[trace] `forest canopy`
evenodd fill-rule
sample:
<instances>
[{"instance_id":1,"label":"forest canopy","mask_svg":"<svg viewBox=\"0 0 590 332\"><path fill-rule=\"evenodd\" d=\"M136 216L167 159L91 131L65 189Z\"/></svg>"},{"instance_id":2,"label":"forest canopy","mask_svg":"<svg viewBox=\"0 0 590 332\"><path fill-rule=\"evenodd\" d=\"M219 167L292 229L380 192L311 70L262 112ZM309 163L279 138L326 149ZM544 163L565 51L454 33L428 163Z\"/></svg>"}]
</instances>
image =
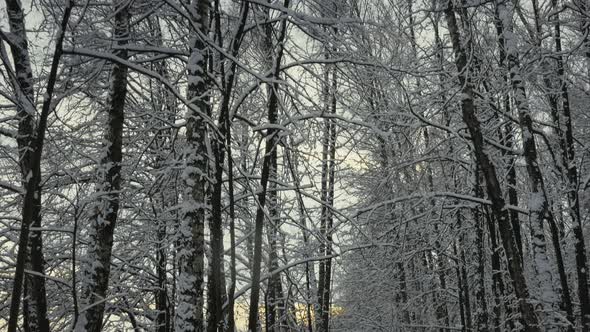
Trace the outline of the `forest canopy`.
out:
<instances>
[{"instance_id":1,"label":"forest canopy","mask_svg":"<svg viewBox=\"0 0 590 332\"><path fill-rule=\"evenodd\" d=\"M590 2L579 0L0 0L0 331L150 332L318 331L590 331L590 304L588 258L590 194Z\"/></svg>"}]
</instances>

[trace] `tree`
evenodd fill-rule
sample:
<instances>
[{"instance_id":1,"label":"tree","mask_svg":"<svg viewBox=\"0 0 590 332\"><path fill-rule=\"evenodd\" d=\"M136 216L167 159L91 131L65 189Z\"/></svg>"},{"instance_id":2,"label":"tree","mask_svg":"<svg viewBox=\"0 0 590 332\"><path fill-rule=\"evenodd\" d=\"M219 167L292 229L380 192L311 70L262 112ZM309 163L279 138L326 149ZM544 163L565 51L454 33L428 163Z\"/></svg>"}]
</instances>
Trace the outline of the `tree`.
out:
<instances>
[{"instance_id":1,"label":"tree","mask_svg":"<svg viewBox=\"0 0 590 332\"><path fill-rule=\"evenodd\" d=\"M6 1L6 5L11 33L9 40L3 32L2 39L10 44L13 57L14 69L8 68L11 73L11 83L17 99L18 134L17 139L19 150L19 164L23 178L24 191L21 226L18 244L18 250L10 308L10 316L8 322L8 331L13 332L17 330L18 314L23 283L25 263L28 254L30 258L32 270L40 275L28 278L28 293L30 300L26 306L28 328L33 331L48 331L47 302L45 291L42 243L41 233L37 231L30 236L30 228L41 225L40 207L41 201L41 161L48 116L54 106L53 94L56 83L61 57L63 53L62 47L72 8L71 2L65 7L60 26L60 32L57 37L39 120L36 124L34 117L36 110L33 100L33 79L23 10L20 1ZM6 67L6 60L4 51L3 58ZM29 247L29 236L32 241Z\"/></svg>"},{"instance_id":2,"label":"tree","mask_svg":"<svg viewBox=\"0 0 590 332\"><path fill-rule=\"evenodd\" d=\"M209 33L209 0L194 0L185 3L190 20L190 29L192 36L190 42L190 55L186 66L188 83L187 92L188 108L186 116L186 144L184 152L184 169L181 176L184 182L183 199L180 223L177 230L178 239L177 252L179 274L177 287L178 297L176 305L175 331L204 331L203 305L204 255L205 248L204 237L204 225L209 181L208 174L209 155L207 151L209 136L207 128L207 121L209 117L207 70L208 46L203 38Z\"/></svg>"},{"instance_id":3,"label":"tree","mask_svg":"<svg viewBox=\"0 0 590 332\"><path fill-rule=\"evenodd\" d=\"M480 123L475 114L475 107L473 97L474 93L471 84L465 74L467 67L467 56L462 46L452 1L448 1L445 10L445 14L449 31L451 36L457 69L460 83L463 88L461 105L463 120L468 127L474 147L476 158L485 176L487 193L492 202L492 210L499 227L500 234L508 262L508 268L513 282L513 286L519 302L519 306L525 329L535 331L539 329L538 323L531 304L528 299L529 295L526 281L524 277L522 262L516 246L514 235L505 206L495 167L491 162L485 151L483 136L481 132Z\"/></svg>"},{"instance_id":4,"label":"tree","mask_svg":"<svg viewBox=\"0 0 590 332\"><path fill-rule=\"evenodd\" d=\"M39 0L30 4L6 0L7 15L0 28L0 303L0 330L159 331L365 331L462 330L500 331L585 330L587 297L584 211L588 208L588 140L585 108L588 103L587 8L585 2L494 2L379 0L286 1L154 0L80 2Z\"/></svg>"},{"instance_id":5,"label":"tree","mask_svg":"<svg viewBox=\"0 0 590 332\"><path fill-rule=\"evenodd\" d=\"M75 325L75 331L87 331L98 332L102 328L105 304L108 289L114 233L120 205L121 171L125 103L127 92L127 82L128 70L127 66L115 63L111 70L111 79L107 107L107 119L102 156L96 171L98 180L96 191L98 196L91 219L90 241L87 255L88 259L83 268L82 302L86 310L81 313L81 317L77 318ZM121 1L113 2L114 21L113 36L118 46L125 46L128 42L130 31L130 13L128 3ZM124 60L128 58L127 51L123 48L114 51L116 56Z\"/></svg>"}]
</instances>

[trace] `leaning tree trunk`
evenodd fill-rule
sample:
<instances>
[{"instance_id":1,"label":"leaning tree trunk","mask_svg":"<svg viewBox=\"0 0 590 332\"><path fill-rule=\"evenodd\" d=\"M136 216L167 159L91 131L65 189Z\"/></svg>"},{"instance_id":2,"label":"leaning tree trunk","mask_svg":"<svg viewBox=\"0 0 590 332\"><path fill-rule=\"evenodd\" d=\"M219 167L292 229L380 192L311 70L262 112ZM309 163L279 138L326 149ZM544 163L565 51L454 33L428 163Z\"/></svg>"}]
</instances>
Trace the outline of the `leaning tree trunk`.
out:
<instances>
[{"instance_id":1,"label":"leaning tree trunk","mask_svg":"<svg viewBox=\"0 0 590 332\"><path fill-rule=\"evenodd\" d=\"M81 305L87 308L76 321L75 331L97 332L101 331L109 280L111 255L113 244L114 232L120 204L122 145L125 100L127 92L127 78L128 70L126 66L114 63L111 72L111 82L109 90L108 110L108 116L104 138L106 142L100 162L97 168L97 181L96 190L99 195L95 204L89 232L89 244L86 262L82 269L83 279ZM129 10L127 1L115 0L113 4L115 14L114 29L114 38L118 46L124 46L128 43L129 33ZM127 59L128 55L124 47L119 47L113 54L122 59Z\"/></svg>"},{"instance_id":2,"label":"leaning tree trunk","mask_svg":"<svg viewBox=\"0 0 590 332\"><path fill-rule=\"evenodd\" d=\"M25 190L23 199L21 229L19 235L15 274L11 298L7 332L13 332L17 331L21 295L23 290L25 265L27 260L27 253L31 255L30 262L33 271L41 274L41 276L29 278L27 288L29 297L28 306L25 310L25 329L32 331L48 331L47 308L45 289L41 235L40 231L34 233L29 247L30 226L40 227L41 181L41 170L40 166L49 113L53 110L53 96L55 85L57 81L59 64L63 53L63 42L74 2L69 2L64 9L56 40L38 124L35 126L34 116L36 112L33 96L33 80L25 26L24 15L20 1L6 0L6 7L12 39L11 48L16 76L13 85L17 102L18 132L19 136L17 144L19 149L20 167L24 177L23 186Z\"/></svg>"},{"instance_id":3,"label":"leaning tree trunk","mask_svg":"<svg viewBox=\"0 0 590 332\"><path fill-rule=\"evenodd\" d=\"M455 56L455 63L457 68L459 81L462 91L461 107L463 120L467 126L471 137L477 162L485 177L487 194L492 203L492 211L498 224L502 241L507 258L509 271L518 301L523 325L527 331L540 331L533 307L529 300L529 294L522 263L513 232L495 167L487 153L480 123L475 113L476 109L474 99L473 84L468 76L468 59L461 40L457 24L452 0L449 0L444 10Z\"/></svg>"},{"instance_id":4,"label":"leaning tree trunk","mask_svg":"<svg viewBox=\"0 0 590 332\"><path fill-rule=\"evenodd\" d=\"M33 77L28 50L28 46L23 11L19 1L6 1L10 30L19 46L11 46L14 64L16 85L13 87L19 101L17 105L18 131L17 141L19 166L21 171L22 185L26 186L28 174L33 171L33 146L35 139L37 127L35 116ZM42 247L42 234L39 230L31 232L26 257L26 267L39 275L25 275L24 286L26 299L23 304L25 330L32 332L49 332L49 322L47 318L47 305L44 272L44 263ZM35 189L37 193L32 199L32 222L31 227L41 228L41 193L40 189ZM38 181L33 187L38 188Z\"/></svg>"},{"instance_id":5,"label":"leaning tree trunk","mask_svg":"<svg viewBox=\"0 0 590 332\"><path fill-rule=\"evenodd\" d=\"M502 149L502 155L508 157L507 170L507 187L509 203L514 206L518 206L518 197L516 189L516 159L508 152ZM523 260L523 247L520 222L518 212L511 210L509 213L510 219L521 258ZM509 120L503 127L498 129L501 142L509 149L512 149L514 142L514 136L512 124ZM500 66L506 67L507 57L505 43L503 37L499 37L498 50ZM502 102L505 114L511 114L511 109L510 96L506 94L502 96ZM498 36L503 36L503 25L497 16L497 12L495 12L495 20L496 32ZM504 72L502 76L502 82L507 84L510 80L508 73Z\"/></svg>"},{"instance_id":6,"label":"leaning tree trunk","mask_svg":"<svg viewBox=\"0 0 590 332\"><path fill-rule=\"evenodd\" d=\"M559 107L560 89L563 102L564 113L569 113L569 98L566 86L562 80L563 72L563 65L560 54L557 58L557 81L561 88L555 88L552 75L550 74L551 70L546 59L542 60L543 75L542 76L544 85L547 91L547 97L550 108L550 113L557 128L557 135L559 139L559 144L562 154L561 164L557 167L567 180L569 171L563 169L568 164L566 142L564 134L560 125L559 116ZM559 276L561 289L560 309L564 311L570 324L567 331L574 331L575 321L571 296L561 246L562 237L552 211L548 211L549 215L548 219ZM541 25L539 10L537 0L533 0L533 9L536 31L535 41L538 48L542 50L542 37L543 33ZM554 22L554 29L555 51L561 53L561 45L559 15L556 11L549 19ZM557 10L554 0L552 6L554 10ZM570 207L574 204L569 200ZM568 192L568 199L570 199L570 192ZM575 222L575 216L573 220Z\"/></svg>"}]
</instances>

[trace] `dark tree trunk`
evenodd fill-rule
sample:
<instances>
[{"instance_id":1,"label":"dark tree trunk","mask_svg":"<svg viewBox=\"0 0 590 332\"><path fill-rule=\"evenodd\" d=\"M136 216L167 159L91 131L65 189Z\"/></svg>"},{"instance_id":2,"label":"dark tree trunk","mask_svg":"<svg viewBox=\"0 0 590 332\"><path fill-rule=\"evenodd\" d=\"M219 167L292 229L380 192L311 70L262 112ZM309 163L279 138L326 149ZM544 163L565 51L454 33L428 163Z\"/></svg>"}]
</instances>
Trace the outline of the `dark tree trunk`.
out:
<instances>
[{"instance_id":1,"label":"dark tree trunk","mask_svg":"<svg viewBox=\"0 0 590 332\"><path fill-rule=\"evenodd\" d=\"M508 267L518 301L523 325L527 331L539 331L538 321L535 315L534 310L529 300L528 287L524 275L522 263L502 192L495 167L486 152L485 144L479 121L475 113L474 94L472 84L466 75L468 68L467 55L463 48L456 21L452 1L448 1L444 10L455 56L455 61L459 77L459 82L462 89L462 96L461 105L463 120L467 126L471 137L477 162L484 174L488 196L492 203L492 210L499 227L501 237L508 263Z\"/></svg>"},{"instance_id":2,"label":"dark tree trunk","mask_svg":"<svg viewBox=\"0 0 590 332\"><path fill-rule=\"evenodd\" d=\"M149 197L156 226L156 246L155 255L157 286L155 293L155 306L156 312L155 323L157 332L170 332L172 320L171 303L168 293L168 277L167 273L168 251L170 239L167 235L168 224L167 219L174 215L165 212L169 206L175 206L177 193L172 185L173 179L165 175L162 184L157 190L155 194L156 199ZM156 120L155 127L164 126L168 123L176 120L177 107L173 94L157 83L150 82L150 88L153 111L156 114L164 113L164 121ZM160 172L165 169L167 158L173 150L173 134L172 129L154 131L154 143L153 152L155 156L155 168ZM154 35L153 36L158 46L162 46L162 31L159 19L152 20L148 18L147 22ZM169 78L168 69L164 61L153 64L154 70L165 78Z\"/></svg>"},{"instance_id":3,"label":"dark tree trunk","mask_svg":"<svg viewBox=\"0 0 590 332\"><path fill-rule=\"evenodd\" d=\"M508 319L513 313L510 301L507 300L511 294L504 283L504 271L501 264L502 258L501 254L503 250L502 246L498 241L498 233L493 215L485 209L486 222L487 222L492 252L491 262L492 274L492 290L494 294L494 330L498 332L502 330L504 323L502 323L502 306L504 306L506 320L505 324L511 331L515 325L512 319Z\"/></svg>"},{"instance_id":4,"label":"dark tree trunk","mask_svg":"<svg viewBox=\"0 0 590 332\"><path fill-rule=\"evenodd\" d=\"M573 331L575 324L572 302L561 247L562 236L552 211L549 211L548 221L560 280L561 290L560 309L564 311L570 324L567 331ZM557 127L557 132L559 139L559 143L562 153L562 164L557 167L567 179L568 169L563 170L568 164L566 143L565 136L560 125L559 112L559 99L560 95L559 90L554 87L552 78L548 73L549 67L543 71L543 82L547 91L547 96L550 107L552 119ZM569 115L569 98L566 85L563 80L563 63L561 56L557 56L557 80L561 88L561 95L563 99L563 110L567 109ZM539 14L538 1L533 0L533 11L535 19L536 33L536 43L538 48L541 49L542 45L541 41L542 31ZM556 13L549 18L554 22L554 29L555 51L561 53L561 47L559 15ZM569 205L572 206L572 202L570 198L570 192L568 192ZM553 10L557 9L555 1L552 1ZM543 60L542 66L547 67L547 61Z\"/></svg>"},{"instance_id":5,"label":"dark tree trunk","mask_svg":"<svg viewBox=\"0 0 590 332\"><path fill-rule=\"evenodd\" d=\"M210 266L208 284L208 316L207 331L211 332L222 331L224 330L223 304L226 298L225 291L225 277L223 271L223 257L224 253L223 238L222 198L223 180L223 170L225 151L225 140L221 140L212 145L215 147L215 160L214 175L215 181L213 188L211 199L211 215L209 220L210 238L211 258L209 262Z\"/></svg>"},{"instance_id":6,"label":"dark tree trunk","mask_svg":"<svg viewBox=\"0 0 590 332\"><path fill-rule=\"evenodd\" d=\"M156 264L157 288L155 297L156 311L156 318L155 322L157 332L170 332L170 313L168 297L167 278L167 271L166 267L167 263L167 251L166 249L168 245L166 233L166 221L158 219L158 214L156 213L156 209L152 201L154 216L157 222ZM165 201L165 193L161 193L162 212L166 208Z\"/></svg>"},{"instance_id":7,"label":"dark tree trunk","mask_svg":"<svg viewBox=\"0 0 590 332\"><path fill-rule=\"evenodd\" d=\"M561 30L558 11L553 17L555 42L555 50L559 55L556 56L557 64L557 70L559 89L561 93L563 124L565 132L562 130L558 115L554 117L561 139L563 168L568 181L567 192L569 210L569 214L572 220L572 228L575 240L575 252L576 270L578 282L578 298L580 305L582 331L586 332L590 331L590 298L588 282L588 262L579 199L578 171L576 162L571 109L570 107L568 87L566 81L563 55L561 55L562 51L561 38ZM580 8L585 17L583 26L584 34L584 49L586 58L590 63L590 46L588 41L590 28L588 25L586 0L582 0ZM557 10L557 1L552 0L553 11ZM563 296L569 295L564 292Z\"/></svg>"},{"instance_id":8,"label":"dark tree trunk","mask_svg":"<svg viewBox=\"0 0 590 332\"><path fill-rule=\"evenodd\" d=\"M466 306L463 288L466 281L463 278L460 267L459 263L455 268L457 283L458 306L459 306L460 315L461 331L467 331ZM455 242L453 245L453 253L457 258L458 254L457 245Z\"/></svg>"},{"instance_id":9,"label":"dark tree trunk","mask_svg":"<svg viewBox=\"0 0 590 332\"><path fill-rule=\"evenodd\" d=\"M309 238L306 220L306 215L305 206L302 195L300 191L300 180L297 171L297 156L291 157L290 151L286 151L286 157L288 162L289 168L294 184L297 189L296 192L300 224L302 232L304 247L304 258L310 258L309 250ZM315 295L312 291L312 283L315 283L314 277L313 265L309 262L305 262L305 279L306 311L305 318L308 332L313 332L313 306Z\"/></svg>"},{"instance_id":10,"label":"dark tree trunk","mask_svg":"<svg viewBox=\"0 0 590 332\"><path fill-rule=\"evenodd\" d=\"M280 215L277 189L278 171L277 160L278 156L276 147L271 152L270 160L267 199L269 221L266 229L269 246L268 251L268 270L273 271L279 268L278 241L280 222ZM269 276L267 287L266 308L266 331L280 331L281 321L284 317L283 293L280 272ZM271 25L266 25L264 39L264 52L267 56L265 60L267 70L272 71L275 64L273 48L273 29ZM264 11L265 20L270 19L269 11L267 7ZM267 91L269 96L277 92L270 90L276 88L271 85Z\"/></svg>"},{"instance_id":11,"label":"dark tree trunk","mask_svg":"<svg viewBox=\"0 0 590 332\"><path fill-rule=\"evenodd\" d=\"M125 100L127 92L127 67L120 64L114 63L111 72L111 85L109 89L108 116L104 138L108 143L104 148L103 155L97 170L97 192L101 193L96 203L90 232L90 242L87 255L88 261L83 268L85 282L82 287L82 303L86 306L90 306L77 321L76 331L100 332L102 326L105 304L104 300L107 295L109 280L111 256L114 232L120 203L122 146ZM129 36L129 13L128 2L116 0L113 4L115 14L114 29L114 38L119 46L127 45ZM115 55L122 59L128 59L127 51L121 48L114 51Z\"/></svg>"},{"instance_id":12,"label":"dark tree trunk","mask_svg":"<svg viewBox=\"0 0 590 332\"><path fill-rule=\"evenodd\" d=\"M320 234L322 235L320 249L321 256L330 256L332 252L333 212L334 198L334 189L336 137L336 127L333 118L326 118L325 123L323 142L322 161L321 198L322 203L320 221ZM317 322L316 327L318 331L329 331L330 315L331 278L332 274L332 259L328 258L320 261L319 267L318 284L318 301L320 310L316 317ZM337 105L336 93L337 89L337 79L336 68L332 68L330 78L330 69L326 74L326 86L325 93L326 108L329 114L335 114Z\"/></svg>"},{"instance_id":13,"label":"dark tree trunk","mask_svg":"<svg viewBox=\"0 0 590 332\"><path fill-rule=\"evenodd\" d=\"M278 244L280 221L280 213L278 209L277 177L277 151L275 148L272 152L269 178L268 205L269 222L267 225L267 235L269 244L268 261L269 271L276 271L279 267ZM275 273L268 279L267 298L267 316L266 327L267 331L280 331L280 326L282 326L282 321L285 317L285 305L283 301L283 292L280 273Z\"/></svg>"},{"instance_id":14,"label":"dark tree trunk","mask_svg":"<svg viewBox=\"0 0 590 332\"><path fill-rule=\"evenodd\" d=\"M33 147L35 143L37 126L35 116L33 77L28 50L28 43L25 28L24 14L19 1L6 1L9 18L10 31L19 40L18 47L12 46L11 49L18 86L13 87L19 100L17 107L18 129L17 143L22 182L24 188L27 184L27 177L33 170ZM26 299L23 303L23 312L25 317L24 328L31 332L49 332L49 322L47 318L47 304L45 286L45 277L27 274L24 279L24 287ZM26 256L26 268L44 276L44 264L42 248L42 235L40 231L31 231ZM38 182L34 184L36 193L33 197L31 203L32 211L32 227L37 228L41 227L41 192Z\"/></svg>"},{"instance_id":15,"label":"dark tree trunk","mask_svg":"<svg viewBox=\"0 0 590 332\"><path fill-rule=\"evenodd\" d=\"M516 159L503 150L503 156L508 157L507 187L509 203L514 206L518 206L518 195L516 189ZM495 19L496 31L499 38L498 46L500 65L506 67L507 57L505 47L505 42L503 36L503 26L499 20L497 11L495 11ZM509 213L510 219L521 259L523 259L523 247L520 221L518 213L512 210ZM507 148L511 149L514 144L514 136L512 124L511 122L507 122L504 127L504 131L500 130L501 141ZM502 101L506 114L512 114L510 100L510 96L507 94L502 97ZM508 73L504 72L502 76L504 83L508 84L510 80Z\"/></svg>"},{"instance_id":16,"label":"dark tree trunk","mask_svg":"<svg viewBox=\"0 0 590 332\"><path fill-rule=\"evenodd\" d=\"M483 216L484 212L482 207L478 206L472 210L475 226L476 224L476 240L477 250L476 254L477 262L476 304L477 302L476 323L476 327L477 331L485 332L489 331L489 318L487 304L486 287L485 278L486 280L485 265L485 248L484 229L485 221ZM480 172L478 167L475 168L475 197L483 198L483 190L480 181Z\"/></svg>"},{"instance_id":17,"label":"dark tree trunk","mask_svg":"<svg viewBox=\"0 0 590 332\"><path fill-rule=\"evenodd\" d=\"M557 295L554 290L546 246L546 241L544 229L544 222L550 215L549 206L543 177L539 165L531 113L523 81L521 77L518 57L513 38L511 5L500 0L496 5L496 11L498 20L497 24L502 26L502 33L499 37L504 39L504 45L508 63L504 70L510 74L510 79L521 128L524 154L531 192L529 202L532 237L533 253L535 261L535 267L539 280L542 295L541 302L547 312L548 319L545 323L546 328L557 323L555 316L551 312L552 308L557 302Z\"/></svg>"},{"instance_id":18,"label":"dark tree trunk","mask_svg":"<svg viewBox=\"0 0 590 332\"><path fill-rule=\"evenodd\" d=\"M275 152L278 147L279 139L278 135L280 131L275 128L269 127L266 133L266 143L261 175L261 191L257 194L258 204L255 222L255 230L252 275L252 282L248 320L248 332L254 332L258 331L259 325L258 317L261 273L262 249L262 239L265 214L264 210L266 205L267 187L274 156L276 158ZM270 76L274 80L269 90L270 93L268 103L268 121L271 125L277 123L279 107L279 98L278 94L279 86L277 82L280 77L280 64L282 61L284 49L284 41L287 33L286 29L287 25L286 18L282 18L279 34L277 38L278 45L274 59L273 70ZM289 5L289 0L285 0L283 5L286 9Z\"/></svg>"},{"instance_id":19,"label":"dark tree trunk","mask_svg":"<svg viewBox=\"0 0 590 332\"><path fill-rule=\"evenodd\" d=\"M566 167L567 171L562 170L563 174L567 174L567 179L569 180L568 201L574 227L574 236L576 236L576 227L579 227L580 214L578 202L577 187L577 171L574 159L569 158L574 151L567 148L567 139L568 135L572 135L570 114L569 95L565 77L563 59L562 54L556 57L557 65L557 79L561 92L563 114L566 119L566 134L564 135L559 119L558 102L557 104L558 97L550 93L549 97L554 121L558 128L558 134L560 138L560 145L562 153L562 166ZM575 324L572 301L561 247L562 236L553 213L549 220L552 239L560 277L561 293L561 309L566 312L567 318L571 324L568 328L568 331L573 331ZM559 19L559 13L557 12L550 18L554 23L554 34L555 50L559 55L562 51L561 40L561 29ZM557 1L552 0L552 10L558 10ZM535 9L535 20L539 21L538 12ZM582 250L585 254L585 248L582 235ZM583 264L582 268L585 275L586 264ZM547 81L546 87L551 87L550 81ZM584 303L584 299L579 297L580 303ZM590 305L585 309L590 312ZM588 303L588 299L586 295L586 303ZM538 31L539 35L542 31Z\"/></svg>"},{"instance_id":20,"label":"dark tree trunk","mask_svg":"<svg viewBox=\"0 0 590 332\"><path fill-rule=\"evenodd\" d=\"M227 74L223 60L220 64L220 73L224 87L218 122L220 135L213 143L215 161L213 190L211 200L212 209L209 221L210 235L210 242L212 257L210 264L210 278L208 284L208 310L209 314L207 331L211 332L228 330L228 325L234 326L233 315L233 298L230 307L224 311L223 305L227 298L225 287L225 277L223 265L224 257L223 239L222 196L225 153L230 149L231 135L230 102L234 85L237 66L236 62L232 61ZM241 43L250 5L243 1L240 14L240 21L231 42L230 49L232 57L237 57ZM219 2L215 1L215 30L219 45L223 48L220 24ZM233 258L235 262L235 248L232 248ZM230 286L235 290L235 280ZM236 269L232 264L231 270ZM223 313L230 311L229 315Z\"/></svg>"},{"instance_id":21,"label":"dark tree trunk","mask_svg":"<svg viewBox=\"0 0 590 332\"><path fill-rule=\"evenodd\" d=\"M40 166L48 116L52 109L52 99L57 78L59 63L63 53L62 46L72 8L72 3L65 7L57 36L55 42L55 46L38 124L35 123L34 87L23 11L20 1L6 0L6 6L11 34L13 38L11 48L16 76L16 83L13 87L16 94L17 105L18 131L17 143L19 151L20 167L25 190L22 209L22 222L19 236L17 257L7 330L13 332L17 330L21 296L24 286L29 300L25 303L24 313L25 331L49 331L49 322L47 316L47 304L45 288L44 265L42 247L42 235L40 231L34 231L30 237L30 227L41 227L41 211L41 170ZM24 271L28 260L34 273L41 275L27 277L25 282Z\"/></svg>"},{"instance_id":22,"label":"dark tree trunk","mask_svg":"<svg viewBox=\"0 0 590 332\"><path fill-rule=\"evenodd\" d=\"M508 157L508 168L506 178L509 204L513 206L518 206L518 196L516 188L517 184L516 171L516 160L512 155L508 156L503 150L504 157ZM509 213L510 220L514 233L516 242L521 259L523 259L523 248L521 230L520 220L518 212L512 209ZM514 144L514 137L512 125L509 121L504 127L503 143L507 148L512 149ZM505 111L509 114L510 112L510 100L508 96L504 96Z\"/></svg>"},{"instance_id":23,"label":"dark tree trunk","mask_svg":"<svg viewBox=\"0 0 590 332\"><path fill-rule=\"evenodd\" d=\"M464 236L459 234L459 239L455 245L455 255L458 259L457 273L458 275L459 286L458 290L461 295L462 300L460 304L463 308L465 319L464 325L464 330L468 331L472 330L473 323L472 321L471 304L471 300L469 288L469 282L467 274L465 253L464 248ZM457 212L458 228L461 232L462 226L462 217L459 211Z\"/></svg>"}]
</instances>

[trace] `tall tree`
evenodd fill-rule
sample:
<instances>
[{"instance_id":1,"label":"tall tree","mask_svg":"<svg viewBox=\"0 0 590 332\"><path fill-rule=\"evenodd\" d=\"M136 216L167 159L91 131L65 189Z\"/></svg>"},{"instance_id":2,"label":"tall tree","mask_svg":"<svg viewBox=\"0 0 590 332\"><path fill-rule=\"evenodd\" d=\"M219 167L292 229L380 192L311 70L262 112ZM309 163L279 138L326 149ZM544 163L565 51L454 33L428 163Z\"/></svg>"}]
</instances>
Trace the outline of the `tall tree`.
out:
<instances>
[{"instance_id":1,"label":"tall tree","mask_svg":"<svg viewBox=\"0 0 590 332\"><path fill-rule=\"evenodd\" d=\"M574 134L572 114L567 78L565 72L566 65L563 54L561 26L559 12L559 1L553 0L551 8L554 14L552 17L554 41L556 56L557 78L557 86L561 99L561 114L557 113L553 116L561 142L562 168L567 180L566 184L569 210L575 242L575 250L576 272L578 283L577 293L580 304L582 331L590 331L590 293L588 273L588 261L581 213L580 211L579 178L574 139ZM588 41L588 24L583 23L585 54L588 62L590 56ZM580 8L584 17L583 22L587 21L588 15L586 11L588 7L585 1L580 1Z\"/></svg>"},{"instance_id":2,"label":"tall tree","mask_svg":"<svg viewBox=\"0 0 590 332\"><path fill-rule=\"evenodd\" d=\"M188 109L186 115L186 144L183 157L184 167L182 177L184 184L182 209L180 223L177 230L178 281L177 288L178 298L176 302L174 327L174 331L204 331L205 326L203 317L204 255L205 249L204 228L209 181L208 176L209 155L207 148L209 140L207 125L209 110L209 89L207 75L208 46L206 40L209 29L209 16L210 4L208 0L188 0L183 3L187 11L189 19L190 43L190 55L186 65Z\"/></svg>"},{"instance_id":3,"label":"tall tree","mask_svg":"<svg viewBox=\"0 0 590 332\"><path fill-rule=\"evenodd\" d=\"M126 102L128 67L118 63L114 63L111 70L107 106L107 117L102 154L97 170L97 182L96 186L97 200L93 208L89 233L90 237L87 259L82 271L83 278L81 303L86 310L81 312L75 326L76 331L98 332L102 329L103 319L108 290L115 227L120 206L121 172L123 141L124 114ZM129 1L115 0L112 5L114 14L113 33L114 43L119 47L112 52L121 59L128 59L128 54L124 46L128 44L130 35L130 14Z\"/></svg>"},{"instance_id":4,"label":"tall tree","mask_svg":"<svg viewBox=\"0 0 590 332\"><path fill-rule=\"evenodd\" d=\"M7 331L15 332L17 328L21 296L23 284L27 284L27 294L28 300L25 307L25 329L32 331L49 331L49 321L47 315L47 305L41 232L37 229L30 237L30 227L41 227L41 162L48 118L55 106L53 96L58 77L58 72L63 51L63 43L73 5L71 1L66 4L59 27L60 31L57 35L39 118L37 123L35 119L36 109L34 95L34 84L23 8L20 1L6 0L6 6L9 22L11 37L6 39L3 32L2 37L11 45L14 69L9 68L11 85L15 93L18 123L17 144L19 151L18 156L24 190L21 226L18 242L18 249ZM26 260L29 260L34 276L24 278Z\"/></svg>"},{"instance_id":5,"label":"tall tree","mask_svg":"<svg viewBox=\"0 0 590 332\"><path fill-rule=\"evenodd\" d=\"M557 304L557 295L553 287L552 277L547 252L544 225L545 220L550 217L549 206L544 181L539 164L535 135L532 122L532 118L518 60L518 55L516 49L516 42L512 26L512 12L511 5L502 1L496 2L499 19L502 26L502 37L508 62L508 70L510 78L522 133L524 155L529 179L531 193L529 199L530 216L533 240L532 242L535 265L539 280L541 291L541 302L549 313L551 319L555 319L555 314L550 312L556 308L552 307ZM555 322L546 321L546 328L556 329Z\"/></svg>"},{"instance_id":6,"label":"tall tree","mask_svg":"<svg viewBox=\"0 0 590 332\"><path fill-rule=\"evenodd\" d=\"M211 201L212 208L210 219L212 259L210 263L211 269L211 277L208 283L209 287L208 307L209 305L208 331L225 331L234 323L232 318L226 325L227 315L224 315L223 305L226 300L223 267L224 250L223 245L222 213L223 209L222 203L223 179L226 150L228 154L228 175L231 170L229 166L231 143L231 123L230 104L233 97L233 92L237 74L237 63L233 60L227 67L223 60L220 64L220 74L222 85L218 124L220 136L214 143L214 180ZM242 42L250 7L249 2L242 2L240 12L240 17L229 45L229 53L232 58L236 58ZM219 46L223 47L223 37L221 33L221 19L219 3L216 2L215 18L216 34ZM231 287L235 287L235 281L233 281ZM232 312L233 308L229 306L228 310ZM224 57L223 53L220 57Z\"/></svg>"},{"instance_id":7,"label":"tall tree","mask_svg":"<svg viewBox=\"0 0 590 332\"><path fill-rule=\"evenodd\" d=\"M267 79L273 80L269 83L269 94L267 104L268 120L269 126L265 134L266 138L265 153L263 159L260 182L261 189L257 195L258 205L256 212L252 274L252 285L250 297L248 320L248 331L253 332L258 331L259 325L258 314L260 287L262 252L262 242L263 224L266 214L265 210L266 204L268 183L272 165L276 164L277 153L277 149L279 145L279 136L280 130L272 126L277 124L279 108L279 91L280 67L284 53L284 43L287 33L287 18L283 16L280 21L273 60L273 66ZM289 0L284 0L283 7L288 9L289 5Z\"/></svg>"},{"instance_id":8,"label":"tall tree","mask_svg":"<svg viewBox=\"0 0 590 332\"><path fill-rule=\"evenodd\" d=\"M444 10L454 52L459 81L462 88L462 94L461 107L463 120L469 129L476 159L484 175L488 197L492 202L492 209L495 221L498 223L500 235L508 262L508 267L518 301L523 324L526 331L539 331L540 328L531 303L530 303L528 287L524 274L522 261L519 254L512 228L506 208L505 203L495 167L486 152L484 139L482 134L480 122L475 113L476 109L474 101L474 90L470 79L467 75L469 71L466 53L464 49L457 24L453 2L448 0Z\"/></svg>"}]
</instances>

